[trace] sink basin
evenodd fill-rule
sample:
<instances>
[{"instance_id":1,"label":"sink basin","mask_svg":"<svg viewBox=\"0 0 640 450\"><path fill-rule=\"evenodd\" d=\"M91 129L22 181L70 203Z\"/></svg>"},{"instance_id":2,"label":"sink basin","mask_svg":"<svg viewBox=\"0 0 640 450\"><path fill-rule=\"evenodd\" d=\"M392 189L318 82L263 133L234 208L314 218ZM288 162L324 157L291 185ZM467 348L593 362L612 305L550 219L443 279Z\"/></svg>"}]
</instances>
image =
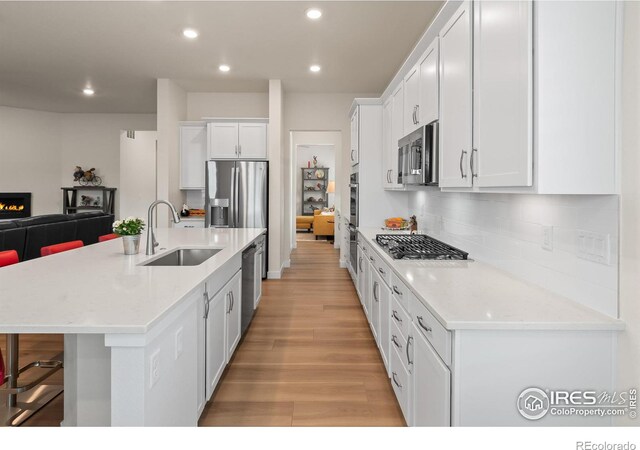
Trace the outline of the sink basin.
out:
<instances>
[{"instance_id":1,"label":"sink basin","mask_svg":"<svg viewBox=\"0 0 640 450\"><path fill-rule=\"evenodd\" d=\"M176 249L158 258L142 264L145 266L195 266L199 265L222 250L220 249L193 249Z\"/></svg>"}]
</instances>

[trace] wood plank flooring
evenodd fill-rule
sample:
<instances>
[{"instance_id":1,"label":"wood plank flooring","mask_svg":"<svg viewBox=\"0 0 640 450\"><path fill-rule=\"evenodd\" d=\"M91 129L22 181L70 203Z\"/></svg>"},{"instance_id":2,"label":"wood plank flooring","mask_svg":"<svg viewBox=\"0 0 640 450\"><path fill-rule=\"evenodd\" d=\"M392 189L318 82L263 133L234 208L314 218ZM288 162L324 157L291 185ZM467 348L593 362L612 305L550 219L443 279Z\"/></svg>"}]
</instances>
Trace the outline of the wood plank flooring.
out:
<instances>
[{"instance_id":1,"label":"wood plank flooring","mask_svg":"<svg viewBox=\"0 0 640 450\"><path fill-rule=\"evenodd\" d=\"M216 392L206 407L200 420L200 426L401 426L405 424L348 272L338 267L338 252L327 242L299 242L297 250L293 251L291 269L286 269L281 280L269 280L264 283L263 298L251 325L223 376Z\"/></svg>"},{"instance_id":2,"label":"wood plank flooring","mask_svg":"<svg viewBox=\"0 0 640 450\"><path fill-rule=\"evenodd\" d=\"M200 420L200 426L404 426L404 421L352 283L346 270L338 268L338 252L327 242L300 242L293 254L291 268L284 271L282 280L268 280L264 284L262 301L251 325L227 369L212 400L207 405ZM62 335L22 335L21 340L20 365L33 360L50 358L64 349ZM23 426L58 426L63 418L63 394L27 421ZM52 378L57 383L62 383L62 370ZM6 349L4 336L0 334L0 345Z\"/></svg>"}]
</instances>

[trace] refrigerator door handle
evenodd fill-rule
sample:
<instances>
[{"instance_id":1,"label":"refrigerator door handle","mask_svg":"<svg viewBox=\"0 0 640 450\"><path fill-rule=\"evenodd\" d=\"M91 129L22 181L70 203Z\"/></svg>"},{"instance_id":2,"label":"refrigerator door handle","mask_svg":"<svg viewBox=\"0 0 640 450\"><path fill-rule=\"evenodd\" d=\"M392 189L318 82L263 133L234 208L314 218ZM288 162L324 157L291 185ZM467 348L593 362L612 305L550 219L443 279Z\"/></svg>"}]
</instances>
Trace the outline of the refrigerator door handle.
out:
<instances>
[{"instance_id":1,"label":"refrigerator door handle","mask_svg":"<svg viewBox=\"0 0 640 450\"><path fill-rule=\"evenodd\" d=\"M236 226L235 221L235 215L236 193L237 182L236 175L236 170L234 165L231 171L231 188L230 193L231 197L230 201L228 218L228 227L233 228Z\"/></svg>"},{"instance_id":2,"label":"refrigerator door handle","mask_svg":"<svg viewBox=\"0 0 640 450\"><path fill-rule=\"evenodd\" d=\"M235 227L240 227L240 217L239 208L240 204L239 197L239 187L241 182L240 177L240 168L236 165L235 170L236 174L236 178L235 189L236 189L235 196L235 203L234 207L235 213Z\"/></svg>"}]
</instances>

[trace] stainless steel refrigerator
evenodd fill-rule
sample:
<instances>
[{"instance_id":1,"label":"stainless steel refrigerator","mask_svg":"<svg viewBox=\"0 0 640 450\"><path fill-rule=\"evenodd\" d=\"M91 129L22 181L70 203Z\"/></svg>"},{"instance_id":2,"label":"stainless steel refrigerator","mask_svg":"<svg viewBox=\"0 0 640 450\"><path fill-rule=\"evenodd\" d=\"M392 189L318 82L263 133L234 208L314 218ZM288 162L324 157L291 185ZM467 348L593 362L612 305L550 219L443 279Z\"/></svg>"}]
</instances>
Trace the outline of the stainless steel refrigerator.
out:
<instances>
[{"instance_id":1,"label":"stainless steel refrigerator","mask_svg":"<svg viewBox=\"0 0 640 450\"><path fill-rule=\"evenodd\" d=\"M211 160L206 162L205 210L205 226L220 228L267 228L268 220L268 161L247 161ZM264 251L262 264L263 278L266 278L268 260Z\"/></svg>"}]
</instances>

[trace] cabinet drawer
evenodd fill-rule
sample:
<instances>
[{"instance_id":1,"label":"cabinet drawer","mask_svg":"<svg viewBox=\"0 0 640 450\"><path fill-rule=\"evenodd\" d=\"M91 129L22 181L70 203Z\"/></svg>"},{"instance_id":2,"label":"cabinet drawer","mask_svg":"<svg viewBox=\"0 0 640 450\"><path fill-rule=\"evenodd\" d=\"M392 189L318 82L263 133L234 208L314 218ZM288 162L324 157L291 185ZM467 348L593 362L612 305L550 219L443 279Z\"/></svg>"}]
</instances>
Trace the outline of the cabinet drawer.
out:
<instances>
[{"instance_id":1,"label":"cabinet drawer","mask_svg":"<svg viewBox=\"0 0 640 450\"><path fill-rule=\"evenodd\" d=\"M390 322L396 325L401 333L404 340L408 338L411 322L411 317L406 311L399 303L395 296L392 296L390 310Z\"/></svg>"},{"instance_id":2,"label":"cabinet drawer","mask_svg":"<svg viewBox=\"0 0 640 450\"><path fill-rule=\"evenodd\" d=\"M404 308L409 311L411 292L395 273L392 273L391 276L391 285L390 285L393 295Z\"/></svg>"},{"instance_id":3,"label":"cabinet drawer","mask_svg":"<svg viewBox=\"0 0 640 450\"><path fill-rule=\"evenodd\" d=\"M413 322L415 326L434 348L447 366L451 365L452 344L451 341L451 332L446 329L440 323L428 310L421 301L412 295L410 308Z\"/></svg>"},{"instance_id":4,"label":"cabinet drawer","mask_svg":"<svg viewBox=\"0 0 640 450\"><path fill-rule=\"evenodd\" d=\"M383 280L387 285L391 285L391 271L385 262L383 262L382 258L369 248L368 250L368 254L373 265L375 269L380 275Z\"/></svg>"},{"instance_id":5,"label":"cabinet drawer","mask_svg":"<svg viewBox=\"0 0 640 450\"><path fill-rule=\"evenodd\" d=\"M407 424L411 424L410 414L411 410L410 375L403 365L397 352L393 351L391 352L391 384L400 406Z\"/></svg>"},{"instance_id":6,"label":"cabinet drawer","mask_svg":"<svg viewBox=\"0 0 640 450\"><path fill-rule=\"evenodd\" d=\"M390 335L389 337L390 347L393 348L402 364L404 368L408 373L412 373L412 368L410 362L410 350L407 338L403 336L398 326L394 322L390 326Z\"/></svg>"}]
</instances>

